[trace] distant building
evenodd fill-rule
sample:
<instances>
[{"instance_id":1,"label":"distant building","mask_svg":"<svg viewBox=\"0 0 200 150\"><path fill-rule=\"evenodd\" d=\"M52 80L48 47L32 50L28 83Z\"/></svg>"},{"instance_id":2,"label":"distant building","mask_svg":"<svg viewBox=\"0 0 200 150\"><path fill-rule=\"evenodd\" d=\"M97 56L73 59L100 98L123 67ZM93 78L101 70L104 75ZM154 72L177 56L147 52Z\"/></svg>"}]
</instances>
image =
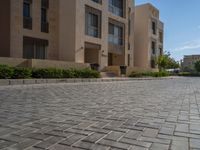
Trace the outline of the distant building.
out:
<instances>
[{"instance_id":1,"label":"distant building","mask_svg":"<svg viewBox=\"0 0 200 150\"><path fill-rule=\"evenodd\" d=\"M185 70L193 70L194 68L194 64L198 61L200 60L200 55L187 55L185 56L184 57L182 63L182 68Z\"/></svg>"},{"instance_id":2,"label":"distant building","mask_svg":"<svg viewBox=\"0 0 200 150\"><path fill-rule=\"evenodd\" d=\"M159 19L159 10L149 3L141 5L135 7L135 24L134 29L135 27L134 35L135 43L134 48L135 46L134 53L134 64L136 67L143 68L152 69L157 68L157 67L155 59L159 56L163 54L163 45L164 29L164 25Z\"/></svg>"}]
</instances>

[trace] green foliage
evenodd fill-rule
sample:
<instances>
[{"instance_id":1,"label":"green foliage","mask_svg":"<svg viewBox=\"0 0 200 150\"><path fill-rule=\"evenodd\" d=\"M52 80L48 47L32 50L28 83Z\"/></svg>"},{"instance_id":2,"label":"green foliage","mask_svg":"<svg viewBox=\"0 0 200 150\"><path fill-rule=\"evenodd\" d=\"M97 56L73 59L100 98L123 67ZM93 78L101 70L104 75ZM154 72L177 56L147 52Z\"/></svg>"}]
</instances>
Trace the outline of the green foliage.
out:
<instances>
[{"instance_id":1,"label":"green foliage","mask_svg":"<svg viewBox=\"0 0 200 150\"><path fill-rule=\"evenodd\" d=\"M0 79L8 79L12 78L13 74L14 70L13 72L13 68L6 65L0 65Z\"/></svg>"},{"instance_id":2,"label":"green foliage","mask_svg":"<svg viewBox=\"0 0 200 150\"><path fill-rule=\"evenodd\" d=\"M32 73L32 77L35 78L48 78L46 79L51 78L62 78L63 76L63 70L54 68L47 68L43 69L33 69Z\"/></svg>"},{"instance_id":3,"label":"green foliage","mask_svg":"<svg viewBox=\"0 0 200 150\"><path fill-rule=\"evenodd\" d=\"M46 69L34 69L32 75L33 78L98 78L100 77L100 73L96 71L89 69L71 69L65 70L61 69L50 68Z\"/></svg>"},{"instance_id":4,"label":"green foliage","mask_svg":"<svg viewBox=\"0 0 200 150\"><path fill-rule=\"evenodd\" d=\"M82 70L78 70L80 71L79 74L81 78L99 78L100 76L99 72L98 72L94 70L88 69L84 69Z\"/></svg>"},{"instance_id":5,"label":"green foliage","mask_svg":"<svg viewBox=\"0 0 200 150\"><path fill-rule=\"evenodd\" d=\"M15 66L14 71L12 77L14 79L26 79L31 78L32 74L32 70L28 68L16 67Z\"/></svg>"},{"instance_id":6,"label":"green foliage","mask_svg":"<svg viewBox=\"0 0 200 150\"><path fill-rule=\"evenodd\" d=\"M190 77L200 77L200 73L196 72L181 72L177 75L181 76Z\"/></svg>"},{"instance_id":7,"label":"green foliage","mask_svg":"<svg viewBox=\"0 0 200 150\"><path fill-rule=\"evenodd\" d=\"M67 77L74 78L98 78L100 77L100 73L94 70L88 69L68 69L70 70L65 70L63 74L63 75L66 79Z\"/></svg>"},{"instance_id":8,"label":"green foliage","mask_svg":"<svg viewBox=\"0 0 200 150\"><path fill-rule=\"evenodd\" d=\"M63 70L63 78L75 78L76 75L75 74L74 69L69 69L67 70Z\"/></svg>"},{"instance_id":9,"label":"green foliage","mask_svg":"<svg viewBox=\"0 0 200 150\"><path fill-rule=\"evenodd\" d=\"M163 71L159 72L154 72L152 73L152 77L164 77L169 76L171 75L167 72Z\"/></svg>"},{"instance_id":10,"label":"green foliage","mask_svg":"<svg viewBox=\"0 0 200 150\"><path fill-rule=\"evenodd\" d=\"M100 77L100 73L97 71L89 69L66 69L68 70L63 69L49 68L42 69L38 69L34 68L35 69L27 68L15 67L11 67L4 65L0 65L0 79L18 79L37 78L48 78L46 79L55 78L98 78Z\"/></svg>"},{"instance_id":11,"label":"green foliage","mask_svg":"<svg viewBox=\"0 0 200 150\"><path fill-rule=\"evenodd\" d=\"M159 72L133 72L128 76L131 77L165 77L171 75L167 72L163 71Z\"/></svg>"},{"instance_id":12,"label":"green foliage","mask_svg":"<svg viewBox=\"0 0 200 150\"><path fill-rule=\"evenodd\" d=\"M172 69L179 68L180 67L179 62L175 61L175 59L171 57L171 54L170 53L166 53L162 55L157 58L157 63L160 71L167 69Z\"/></svg>"},{"instance_id":13,"label":"green foliage","mask_svg":"<svg viewBox=\"0 0 200 150\"><path fill-rule=\"evenodd\" d=\"M197 72L200 72L200 60L195 63L195 68Z\"/></svg>"}]
</instances>

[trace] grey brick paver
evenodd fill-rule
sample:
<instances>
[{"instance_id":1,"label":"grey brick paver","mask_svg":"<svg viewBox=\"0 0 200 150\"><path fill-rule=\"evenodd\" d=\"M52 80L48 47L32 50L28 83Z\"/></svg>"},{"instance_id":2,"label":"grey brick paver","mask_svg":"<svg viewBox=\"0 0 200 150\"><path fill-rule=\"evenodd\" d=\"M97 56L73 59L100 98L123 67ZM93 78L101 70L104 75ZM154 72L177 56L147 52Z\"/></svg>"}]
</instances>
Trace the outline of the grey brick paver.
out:
<instances>
[{"instance_id":1,"label":"grey brick paver","mask_svg":"<svg viewBox=\"0 0 200 150\"><path fill-rule=\"evenodd\" d=\"M56 84L30 85L0 86L0 149L39 150L45 149L56 150L60 150L64 149L71 150L120 150L124 149L131 150L185 150L200 149L200 79L198 78L176 78L178 79L129 81L123 82L117 82L79 83L71 83L67 84L61 83Z\"/></svg>"},{"instance_id":2,"label":"grey brick paver","mask_svg":"<svg viewBox=\"0 0 200 150\"><path fill-rule=\"evenodd\" d=\"M121 140L120 138L120 142L132 145L135 145L148 148L150 147L152 143L148 142L145 142L131 139L126 138L122 138Z\"/></svg>"},{"instance_id":3,"label":"grey brick paver","mask_svg":"<svg viewBox=\"0 0 200 150\"><path fill-rule=\"evenodd\" d=\"M40 142L38 140L30 139L29 139L25 141L17 144L11 147L10 146L10 150L13 150L11 149L16 150L23 150L30 147L35 145L36 144Z\"/></svg>"},{"instance_id":4,"label":"grey brick paver","mask_svg":"<svg viewBox=\"0 0 200 150\"><path fill-rule=\"evenodd\" d=\"M200 139L190 139L190 147L194 149L194 148L199 149L200 149Z\"/></svg>"},{"instance_id":5,"label":"grey brick paver","mask_svg":"<svg viewBox=\"0 0 200 150\"><path fill-rule=\"evenodd\" d=\"M171 146L171 150L189 150L189 147L188 138L177 137L173 137L172 143Z\"/></svg>"},{"instance_id":6,"label":"grey brick paver","mask_svg":"<svg viewBox=\"0 0 200 150\"><path fill-rule=\"evenodd\" d=\"M157 143L153 143L151 148L149 149L152 150L168 150L169 149L169 145L166 145Z\"/></svg>"},{"instance_id":7,"label":"grey brick paver","mask_svg":"<svg viewBox=\"0 0 200 150\"><path fill-rule=\"evenodd\" d=\"M104 139L100 141L99 140L98 144L105 145L111 147L117 148L125 150L128 150L130 148L130 144L127 144L113 141L109 140L104 140Z\"/></svg>"},{"instance_id":8,"label":"grey brick paver","mask_svg":"<svg viewBox=\"0 0 200 150\"><path fill-rule=\"evenodd\" d=\"M33 147L44 149L46 149L52 146L62 140L64 139L60 137L52 137L48 139L39 143Z\"/></svg>"},{"instance_id":9,"label":"grey brick paver","mask_svg":"<svg viewBox=\"0 0 200 150\"><path fill-rule=\"evenodd\" d=\"M105 134L97 133L95 133L91 135L86 138L83 139L83 141L94 143L96 142L105 136Z\"/></svg>"},{"instance_id":10,"label":"grey brick paver","mask_svg":"<svg viewBox=\"0 0 200 150\"><path fill-rule=\"evenodd\" d=\"M105 139L117 141L118 139L124 135L124 134L125 133L121 132L112 131L110 134L105 137Z\"/></svg>"},{"instance_id":11,"label":"grey brick paver","mask_svg":"<svg viewBox=\"0 0 200 150\"><path fill-rule=\"evenodd\" d=\"M61 142L59 143L61 144L70 146L75 143L79 141L79 140L84 138L86 136L80 135L75 134L71 136L65 140L64 140Z\"/></svg>"},{"instance_id":12,"label":"grey brick paver","mask_svg":"<svg viewBox=\"0 0 200 150\"><path fill-rule=\"evenodd\" d=\"M82 148L88 150L108 150L109 147L107 146L96 144L91 143L87 142L86 142L80 141L82 142L79 142L72 146L79 148Z\"/></svg>"}]
</instances>

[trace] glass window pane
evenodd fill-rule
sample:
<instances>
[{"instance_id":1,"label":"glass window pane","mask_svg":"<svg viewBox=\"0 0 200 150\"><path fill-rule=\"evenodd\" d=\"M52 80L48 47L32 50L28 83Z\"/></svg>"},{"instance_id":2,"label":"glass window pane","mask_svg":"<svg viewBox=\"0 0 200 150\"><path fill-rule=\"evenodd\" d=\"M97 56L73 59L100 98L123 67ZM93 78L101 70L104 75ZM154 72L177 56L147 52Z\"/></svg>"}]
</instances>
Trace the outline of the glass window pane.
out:
<instances>
[{"instance_id":1,"label":"glass window pane","mask_svg":"<svg viewBox=\"0 0 200 150\"><path fill-rule=\"evenodd\" d=\"M23 6L23 16L26 17L30 17L30 4L29 3L25 3L24 1Z\"/></svg>"}]
</instances>

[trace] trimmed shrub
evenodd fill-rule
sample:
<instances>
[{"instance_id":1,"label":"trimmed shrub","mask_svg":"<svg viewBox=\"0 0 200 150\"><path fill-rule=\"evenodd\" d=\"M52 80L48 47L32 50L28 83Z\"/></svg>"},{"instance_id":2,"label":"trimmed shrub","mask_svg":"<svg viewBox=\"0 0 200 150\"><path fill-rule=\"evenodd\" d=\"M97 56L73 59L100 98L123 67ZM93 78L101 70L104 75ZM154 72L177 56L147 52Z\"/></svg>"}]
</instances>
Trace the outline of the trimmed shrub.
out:
<instances>
[{"instance_id":1,"label":"trimmed shrub","mask_svg":"<svg viewBox=\"0 0 200 150\"><path fill-rule=\"evenodd\" d=\"M165 77L171 75L167 72L161 71L163 72L133 72L128 76L131 77Z\"/></svg>"},{"instance_id":2,"label":"trimmed shrub","mask_svg":"<svg viewBox=\"0 0 200 150\"><path fill-rule=\"evenodd\" d=\"M100 77L100 73L96 71L89 69L79 69L81 70L75 69L71 69L65 70L59 69L50 68L46 69L34 69L32 72L32 77L35 78L98 78Z\"/></svg>"},{"instance_id":3,"label":"trimmed shrub","mask_svg":"<svg viewBox=\"0 0 200 150\"><path fill-rule=\"evenodd\" d=\"M38 78L76 78L98 78L100 77L100 73L97 71L89 69L68 69L68 70L52 68L39 69L33 68L35 69L29 68L15 67L11 67L4 65L0 65L0 79L19 79Z\"/></svg>"},{"instance_id":4,"label":"trimmed shrub","mask_svg":"<svg viewBox=\"0 0 200 150\"><path fill-rule=\"evenodd\" d=\"M165 77L171 75L167 72L161 71L163 72L154 72L152 73L152 77Z\"/></svg>"},{"instance_id":5,"label":"trimmed shrub","mask_svg":"<svg viewBox=\"0 0 200 150\"><path fill-rule=\"evenodd\" d=\"M32 73L31 69L27 68L16 67L16 69L15 67L13 73L12 78L15 79L26 79L31 78L32 74Z\"/></svg>"},{"instance_id":6,"label":"trimmed shrub","mask_svg":"<svg viewBox=\"0 0 200 150\"><path fill-rule=\"evenodd\" d=\"M128 76L131 77L142 77L143 76L141 72L133 72Z\"/></svg>"},{"instance_id":7,"label":"trimmed shrub","mask_svg":"<svg viewBox=\"0 0 200 150\"><path fill-rule=\"evenodd\" d=\"M63 70L61 69L51 68L48 68L44 69L33 69L32 72L32 77L35 78L62 78L63 76Z\"/></svg>"},{"instance_id":8,"label":"trimmed shrub","mask_svg":"<svg viewBox=\"0 0 200 150\"><path fill-rule=\"evenodd\" d=\"M190 77L200 77L200 73L196 72L181 72L177 75L181 76Z\"/></svg>"},{"instance_id":9,"label":"trimmed shrub","mask_svg":"<svg viewBox=\"0 0 200 150\"><path fill-rule=\"evenodd\" d=\"M0 65L0 79L8 79L12 78L14 70L13 69L13 68L6 65Z\"/></svg>"},{"instance_id":10,"label":"trimmed shrub","mask_svg":"<svg viewBox=\"0 0 200 150\"><path fill-rule=\"evenodd\" d=\"M73 70L74 69L69 69L67 70L63 70L63 78L75 78L75 74Z\"/></svg>"},{"instance_id":11,"label":"trimmed shrub","mask_svg":"<svg viewBox=\"0 0 200 150\"><path fill-rule=\"evenodd\" d=\"M99 72L94 70L88 69L82 69L84 70L79 70L78 73L81 78L99 78L100 76Z\"/></svg>"}]
</instances>

